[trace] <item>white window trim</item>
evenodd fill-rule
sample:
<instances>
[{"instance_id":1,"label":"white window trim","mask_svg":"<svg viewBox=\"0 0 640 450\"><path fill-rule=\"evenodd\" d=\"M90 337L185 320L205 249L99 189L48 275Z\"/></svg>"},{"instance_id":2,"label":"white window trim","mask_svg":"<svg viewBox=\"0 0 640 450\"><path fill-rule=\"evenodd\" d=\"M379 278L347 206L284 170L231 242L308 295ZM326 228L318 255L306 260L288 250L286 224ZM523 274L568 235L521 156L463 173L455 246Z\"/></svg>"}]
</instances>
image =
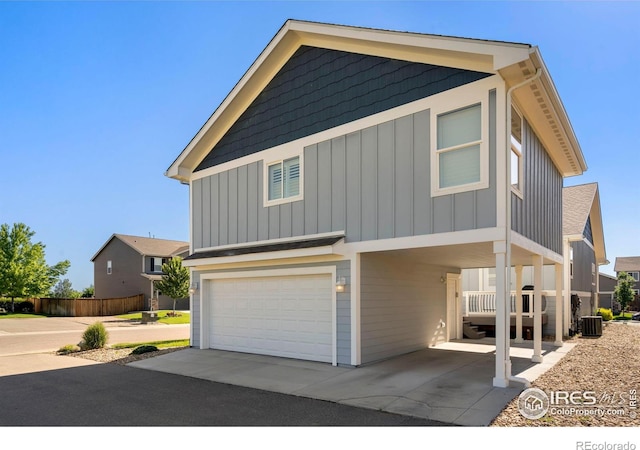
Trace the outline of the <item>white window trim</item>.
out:
<instances>
[{"instance_id":1,"label":"white window trim","mask_svg":"<svg viewBox=\"0 0 640 450\"><path fill-rule=\"evenodd\" d=\"M489 188L489 158L488 135L489 120L488 115L489 104L488 91L486 92L470 92L465 95L455 96L457 103L446 103L437 108L431 109L430 126L431 130L430 135L430 142L431 150L430 154L431 196L434 197ZM448 151L455 150L457 146L448 148L443 151L437 149L437 122L438 116L450 112L472 106L480 103L481 113L481 137L480 141L470 142L458 147L464 147L476 144L480 144L480 181L452 187L440 188L439 159L439 154Z\"/></svg>"},{"instance_id":2,"label":"white window trim","mask_svg":"<svg viewBox=\"0 0 640 450\"><path fill-rule=\"evenodd\" d=\"M638 281L640 281L640 272L636 271L631 271L627 273L637 282Z\"/></svg>"},{"instance_id":3,"label":"white window trim","mask_svg":"<svg viewBox=\"0 0 640 450\"><path fill-rule=\"evenodd\" d=\"M110 275L112 274L112 260L108 260L107 263L107 274Z\"/></svg>"},{"instance_id":4,"label":"white window trim","mask_svg":"<svg viewBox=\"0 0 640 450\"><path fill-rule=\"evenodd\" d=\"M510 131L510 140L511 144L510 148L512 152L516 153L518 156L518 187L516 187L510 183L511 191L516 195L522 199L523 197L523 191L524 163L523 159L522 142L518 143L514 138ZM520 117L521 125L521 134L523 129L522 125L523 121L523 116L519 109L514 105L511 107L516 110L516 111Z\"/></svg>"},{"instance_id":5,"label":"white window trim","mask_svg":"<svg viewBox=\"0 0 640 450\"><path fill-rule=\"evenodd\" d=\"M263 160L263 203L264 207L268 207L303 200L304 186L304 167L303 152L299 150L295 152L282 153L281 155L277 155L277 159ZM295 196L271 200L269 200L269 167L274 164L283 163L284 161L295 157L299 158L300 171L299 184L299 194Z\"/></svg>"},{"instance_id":6,"label":"white window trim","mask_svg":"<svg viewBox=\"0 0 640 450\"><path fill-rule=\"evenodd\" d=\"M162 268L161 270L162 264L162 257L150 257L151 261L153 264L151 268L151 273L162 273ZM161 261L160 270L155 270L155 260L158 259Z\"/></svg>"}]
</instances>

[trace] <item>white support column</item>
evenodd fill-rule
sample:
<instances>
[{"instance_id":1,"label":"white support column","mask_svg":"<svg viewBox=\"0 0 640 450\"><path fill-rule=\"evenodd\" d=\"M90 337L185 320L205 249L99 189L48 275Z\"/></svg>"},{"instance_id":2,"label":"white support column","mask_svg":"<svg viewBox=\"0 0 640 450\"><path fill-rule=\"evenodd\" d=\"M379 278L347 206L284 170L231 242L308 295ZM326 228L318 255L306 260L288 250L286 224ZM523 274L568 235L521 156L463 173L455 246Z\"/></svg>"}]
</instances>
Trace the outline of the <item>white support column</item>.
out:
<instances>
[{"instance_id":1,"label":"white support column","mask_svg":"<svg viewBox=\"0 0 640 450\"><path fill-rule=\"evenodd\" d=\"M563 346L563 318L567 313L562 306L564 303L562 293L563 269L563 265L559 264L555 264L555 310L556 308L555 315L556 315L555 322L555 340L554 345L558 347Z\"/></svg>"},{"instance_id":2,"label":"white support column","mask_svg":"<svg viewBox=\"0 0 640 450\"><path fill-rule=\"evenodd\" d=\"M564 305L563 311L565 311L564 320L564 334L568 335L571 323L571 304L570 261L570 244L569 240L565 238L563 241L563 271Z\"/></svg>"},{"instance_id":3,"label":"white support column","mask_svg":"<svg viewBox=\"0 0 640 450\"><path fill-rule=\"evenodd\" d=\"M516 317L515 321L516 325L516 333L514 343L523 343L522 328L522 315L523 311L522 304L522 279L523 267L524 266L520 265L515 266L516 282L516 303Z\"/></svg>"},{"instance_id":4,"label":"white support column","mask_svg":"<svg viewBox=\"0 0 640 450\"><path fill-rule=\"evenodd\" d=\"M533 362L539 363L543 361L542 354L542 300L541 296L542 294L542 273L543 257L540 255L533 255L534 279L534 290L533 295L534 299L533 303L534 317L533 337L534 341L532 361Z\"/></svg>"},{"instance_id":5,"label":"white support column","mask_svg":"<svg viewBox=\"0 0 640 450\"><path fill-rule=\"evenodd\" d=\"M360 334L361 328L360 287L361 254L357 253L350 258L351 296L350 295L351 308L351 365L358 366L361 364L361 338Z\"/></svg>"},{"instance_id":6,"label":"white support column","mask_svg":"<svg viewBox=\"0 0 640 450\"><path fill-rule=\"evenodd\" d=\"M507 323L507 301L509 289L506 285L506 241L496 241L494 244L494 251L496 262L496 305L495 328L496 356L495 354L495 376L493 379L493 386L498 387L508 387L510 374L509 345L509 339Z\"/></svg>"}]
</instances>

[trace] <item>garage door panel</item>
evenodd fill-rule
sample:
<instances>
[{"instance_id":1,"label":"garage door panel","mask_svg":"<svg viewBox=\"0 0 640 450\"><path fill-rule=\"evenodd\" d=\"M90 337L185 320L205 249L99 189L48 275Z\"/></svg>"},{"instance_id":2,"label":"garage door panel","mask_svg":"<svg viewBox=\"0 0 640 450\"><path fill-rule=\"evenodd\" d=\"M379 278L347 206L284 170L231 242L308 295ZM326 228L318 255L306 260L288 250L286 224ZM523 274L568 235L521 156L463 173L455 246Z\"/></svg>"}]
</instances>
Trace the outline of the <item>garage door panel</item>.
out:
<instances>
[{"instance_id":1,"label":"garage door panel","mask_svg":"<svg viewBox=\"0 0 640 450\"><path fill-rule=\"evenodd\" d=\"M211 305L210 325L210 346L217 349L256 353L319 361L332 362L333 347L332 330L332 277L328 274L319 275L287 276L212 280L207 291Z\"/></svg>"}]
</instances>

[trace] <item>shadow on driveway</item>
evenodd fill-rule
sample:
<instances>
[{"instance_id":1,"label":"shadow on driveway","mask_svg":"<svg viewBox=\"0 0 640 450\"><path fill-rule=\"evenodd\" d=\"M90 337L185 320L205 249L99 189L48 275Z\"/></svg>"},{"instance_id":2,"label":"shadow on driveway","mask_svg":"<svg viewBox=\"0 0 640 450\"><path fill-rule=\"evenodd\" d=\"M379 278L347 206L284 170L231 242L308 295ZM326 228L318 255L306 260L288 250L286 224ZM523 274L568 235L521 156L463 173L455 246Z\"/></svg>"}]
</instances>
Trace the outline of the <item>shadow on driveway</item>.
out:
<instances>
[{"instance_id":1,"label":"shadow on driveway","mask_svg":"<svg viewBox=\"0 0 640 450\"><path fill-rule=\"evenodd\" d=\"M439 422L365 409L318 400L260 390L114 364L94 364L84 366L6 376L0 377L0 426L94 426L294 426L449 426Z\"/></svg>"}]
</instances>

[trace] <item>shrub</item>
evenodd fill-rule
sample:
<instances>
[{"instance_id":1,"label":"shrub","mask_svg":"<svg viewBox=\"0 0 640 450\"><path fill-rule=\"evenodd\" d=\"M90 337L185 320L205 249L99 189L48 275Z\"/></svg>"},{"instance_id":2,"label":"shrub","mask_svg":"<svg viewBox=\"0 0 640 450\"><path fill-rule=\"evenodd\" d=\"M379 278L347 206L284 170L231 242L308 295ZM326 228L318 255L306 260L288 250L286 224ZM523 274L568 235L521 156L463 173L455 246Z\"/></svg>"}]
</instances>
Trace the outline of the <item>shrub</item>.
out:
<instances>
[{"instance_id":1,"label":"shrub","mask_svg":"<svg viewBox=\"0 0 640 450\"><path fill-rule=\"evenodd\" d=\"M131 353L132 354L137 355L150 352L158 351L157 347L153 345L142 345L140 346L135 348Z\"/></svg>"},{"instance_id":2,"label":"shrub","mask_svg":"<svg viewBox=\"0 0 640 450\"><path fill-rule=\"evenodd\" d=\"M15 299L14 304L15 313L32 313L35 311L33 303L29 300ZM2 308L9 312L11 311L11 300L4 298L0 300L0 308Z\"/></svg>"},{"instance_id":3,"label":"shrub","mask_svg":"<svg viewBox=\"0 0 640 450\"><path fill-rule=\"evenodd\" d=\"M88 327L85 331L83 335L83 343L82 347L86 349L96 349L103 348L106 344L108 337L108 333L105 328L101 322L96 322Z\"/></svg>"},{"instance_id":4,"label":"shrub","mask_svg":"<svg viewBox=\"0 0 640 450\"><path fill-rule=\"evenodd\" d=\"M609 321L613 319L613 314L611 310L612 309L600 308L597 311L597 315L602 317L603 321Z\"/></svg>"},{"instance_id":5,"label":"shrub","mask_svg":"<svg viewBox=\"0 0 640 450\"><path fill-rule=\"evenodd\" d=\"M81 350L79 346L71 344L69 344L60 348L58 351L59 354L67 354L77 352Z\"/></svg>"}]
</instances>

